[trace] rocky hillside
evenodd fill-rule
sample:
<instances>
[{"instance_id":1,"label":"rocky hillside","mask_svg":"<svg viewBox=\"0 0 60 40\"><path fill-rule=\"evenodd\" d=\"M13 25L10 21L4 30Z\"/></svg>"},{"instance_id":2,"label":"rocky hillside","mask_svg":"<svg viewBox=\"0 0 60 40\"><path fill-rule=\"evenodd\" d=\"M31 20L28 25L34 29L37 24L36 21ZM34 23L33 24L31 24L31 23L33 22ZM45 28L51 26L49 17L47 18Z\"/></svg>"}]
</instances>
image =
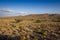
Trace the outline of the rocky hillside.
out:
<instances>
[{"instance_id":1,"label":"rocky hillside","mask_svg":"<svg viewBox=\"0 0 60 40\"><path fill-rule=\"evenodd\" d=\"M32 15L21 16L11 17L0 17L0 40L60 40L60 14L34 14Z\"/></svg>"}]
</instances>

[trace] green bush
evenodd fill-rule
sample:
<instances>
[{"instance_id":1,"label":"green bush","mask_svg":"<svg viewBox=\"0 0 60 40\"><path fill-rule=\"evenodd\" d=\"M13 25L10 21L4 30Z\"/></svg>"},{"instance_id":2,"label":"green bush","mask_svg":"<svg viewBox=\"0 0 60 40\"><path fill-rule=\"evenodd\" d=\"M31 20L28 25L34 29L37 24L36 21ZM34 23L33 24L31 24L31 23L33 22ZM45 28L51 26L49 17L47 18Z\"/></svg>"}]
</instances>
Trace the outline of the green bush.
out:
<instances>
[{"instance_id":1,"label":"green bush","mask_svg":"<svg viewBox=\"0 0 60 40\"><path fill-rule=\"evenodd\" d=\"M36 20L35 24L36 23L40 23L42 21L40 20Z\"/></svg>"},{"instance_id":2,"label":"green bush","mask_svg":"<svg viewBox=\"0 0 60 40\"><path fill-rule=\"evenodd\" d=\"M15 19L16 23L18 23L22 20L19 19Z\"/></svg>"}]
</instances>

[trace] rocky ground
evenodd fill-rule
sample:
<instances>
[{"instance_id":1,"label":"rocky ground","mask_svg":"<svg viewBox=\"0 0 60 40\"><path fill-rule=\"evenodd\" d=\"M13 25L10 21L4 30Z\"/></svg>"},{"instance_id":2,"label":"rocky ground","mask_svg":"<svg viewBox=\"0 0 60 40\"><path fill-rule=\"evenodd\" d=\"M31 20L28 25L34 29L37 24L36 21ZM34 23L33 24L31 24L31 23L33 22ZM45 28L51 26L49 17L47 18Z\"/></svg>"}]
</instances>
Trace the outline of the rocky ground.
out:
<instances>
[{"instance_id":1,"label":"rocky ground","mask_svg":"<svg viewBox=\"0 0 60 40\"><path fill-rule=\"evenodd\" d=\"M11 17L0 17L0 40L60 40L60 14L34 14L32 15L21 16Z\"/></svg>"}]
</instances>

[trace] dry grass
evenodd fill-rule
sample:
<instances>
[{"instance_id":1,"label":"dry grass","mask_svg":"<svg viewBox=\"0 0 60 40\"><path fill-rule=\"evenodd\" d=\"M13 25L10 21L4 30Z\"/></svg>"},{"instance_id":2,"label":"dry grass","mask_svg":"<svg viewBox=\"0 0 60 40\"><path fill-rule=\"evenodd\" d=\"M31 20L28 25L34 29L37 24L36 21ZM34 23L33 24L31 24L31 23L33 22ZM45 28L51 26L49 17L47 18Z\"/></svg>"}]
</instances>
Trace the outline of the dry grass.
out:
<instances>
[{"instance_id":1,"label":"dry grass","mask_svg":"<svg viewBox=\"0 0 60 40\"><path fill-rule=\"evenodd\" d=\"M42 14L40 15L32 15L24 16L10 17L6 17L2 18L4 17L0 18L0 40L60 40L60 14Z\"/></svg>"}]
</instances>

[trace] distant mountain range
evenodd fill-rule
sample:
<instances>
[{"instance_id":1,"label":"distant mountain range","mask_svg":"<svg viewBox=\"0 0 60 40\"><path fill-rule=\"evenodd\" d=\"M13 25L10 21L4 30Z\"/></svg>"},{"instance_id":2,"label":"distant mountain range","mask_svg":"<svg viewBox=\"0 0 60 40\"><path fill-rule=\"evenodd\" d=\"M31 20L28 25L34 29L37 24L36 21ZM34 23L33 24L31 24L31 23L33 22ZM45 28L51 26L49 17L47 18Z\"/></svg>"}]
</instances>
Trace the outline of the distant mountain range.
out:
<instances>
[{"instance_id":1,"label":"distant mountain range","mask_svg":"<svg viewBox=\"0 0 60 40\"><path fill-rule=\"evenodd\" d=\"M3 16L19 16L30 15L37 15L39 14L27 13L23 12L14 10L0 10L0 17ZM43 13L46 14L60 14L58 13Z\"/></svg>"},{"instance_id":2,"label":"distant mountain range","mask_svg":"<svg viewBox=\"0 0 60 40\"><path fill-rule=\"evenodd\" d=\"M0 10L0 16L17 16L22 15L26 15L26 13L20 11L12 10Z\"/></svg>"}]
</instances>

